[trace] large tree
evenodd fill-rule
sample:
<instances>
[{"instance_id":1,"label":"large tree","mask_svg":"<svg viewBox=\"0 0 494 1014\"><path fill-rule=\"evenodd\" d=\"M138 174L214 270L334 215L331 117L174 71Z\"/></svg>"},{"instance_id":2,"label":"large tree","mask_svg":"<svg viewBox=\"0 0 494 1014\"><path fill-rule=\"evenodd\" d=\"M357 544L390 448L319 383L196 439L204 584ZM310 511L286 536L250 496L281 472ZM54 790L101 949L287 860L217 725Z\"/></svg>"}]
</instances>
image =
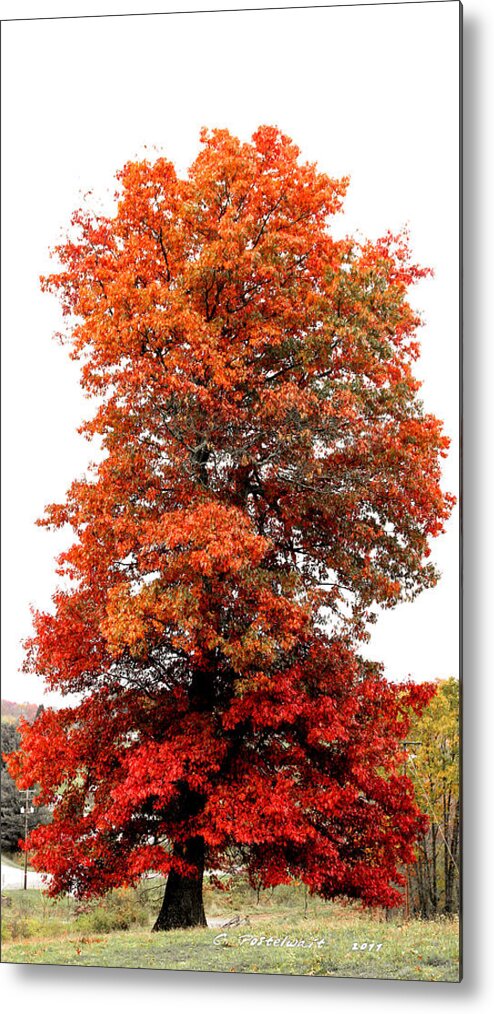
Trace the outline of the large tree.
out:
<instances>
[{"instance_id":1,"label":"large tree","mask_svg":"<svg viewBox=\"0 0 494 1014\"><path fill-rule=\"evenodd\" d=\"M99 406L83 430L104 452L89 477L73 483L63 504L50 506L41 524L72 527L76 541L58 560L63 583L54 596L52 613L37 613L26 665L63 693L80 693L80 705L44 713L24 734L22 749L10 762L20 784L41 783L41 800L55 804L53 824L32 834L33 861L53 875L51 890L92 894L135 879L150 868L169 875L157 928L204 923L201 888L204 866L222 868L233 852L255 881L273 885L297 876L326 898L342 894L386 906L398 902L399 866L413 859L413 844L425 824L398 764L411 706L419 711L430 695L430 687L394 686L356 651L376 605L391 606L434 584L438 576L427 560L430 538L440 533L451 504L440 488L440 460L448 446L439 421L423 410L412 368L418 353L418 317L408 302L408 289L426 273L411 262L405 235L368 242L332 238L328 223L341 207L348 180L335 180L299 160L299 149L275 128L262 127L244 144L224 130L201 133L202 149L184 179L166 159L128 163L120 173L115 214L109 218L78 211L67 240L55 250L61 266L43 284L62 298L72 356L81 361L81 383Z\"/></svg>"}]
</instances>

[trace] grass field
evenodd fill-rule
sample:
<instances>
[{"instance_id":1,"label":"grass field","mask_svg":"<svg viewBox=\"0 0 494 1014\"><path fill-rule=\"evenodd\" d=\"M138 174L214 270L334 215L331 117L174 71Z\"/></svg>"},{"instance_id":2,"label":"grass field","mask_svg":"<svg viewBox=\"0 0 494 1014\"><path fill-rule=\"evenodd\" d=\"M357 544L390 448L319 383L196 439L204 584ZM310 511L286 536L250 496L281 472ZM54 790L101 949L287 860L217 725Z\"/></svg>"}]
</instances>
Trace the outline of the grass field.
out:
<instances>
[{"instance_id":1,"label":"grass field","mask_svg":"<svg viewBox=\"0 0 494 1014\"><path fill-rule=\"evenodd\" d=\"M149 932L160 900L153 885L134 891L118 891L104 901L80 908L70 897L53 902L34 891L8 891L2 919L2 958L4 962L247 972L458 982L459 976L458 948L459 940L458 919L404 922L399 914L389 921L351 907L304 897L303 888L278 888L273 892L263 892L258 905L254 893L243 884L228 894L208 888L204 895L209 928L157 933ZM236 918L243 920L235 925L224 925Z\"/></svg>"}]
</instances>

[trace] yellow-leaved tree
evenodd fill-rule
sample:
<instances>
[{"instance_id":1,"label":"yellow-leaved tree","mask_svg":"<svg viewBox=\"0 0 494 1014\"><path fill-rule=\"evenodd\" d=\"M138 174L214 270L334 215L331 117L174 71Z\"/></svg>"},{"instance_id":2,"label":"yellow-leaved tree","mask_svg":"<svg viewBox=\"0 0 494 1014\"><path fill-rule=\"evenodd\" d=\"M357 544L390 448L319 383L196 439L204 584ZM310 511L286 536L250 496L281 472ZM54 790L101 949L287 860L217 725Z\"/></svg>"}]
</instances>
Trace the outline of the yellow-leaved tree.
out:
<instances>
[{"instance_id":1,"label":"yellow-leaved tree","mask_svg":"<svg viewBox=\"0 0 494 1014\"><path fill-rule=\"evenodd\" d=\"M456 677L439 681L437 693L420 718L415 721L410 732L410 740L420 743L409 748L406 771L414 784L416 797L422 810L428 814L430 822L429 830L417 842L417 863L410 871L410 897L412 909L427 918L440 914L453 914L459 910L460 880L460 744L460 686Z\"/></svg>"}]
</instances>

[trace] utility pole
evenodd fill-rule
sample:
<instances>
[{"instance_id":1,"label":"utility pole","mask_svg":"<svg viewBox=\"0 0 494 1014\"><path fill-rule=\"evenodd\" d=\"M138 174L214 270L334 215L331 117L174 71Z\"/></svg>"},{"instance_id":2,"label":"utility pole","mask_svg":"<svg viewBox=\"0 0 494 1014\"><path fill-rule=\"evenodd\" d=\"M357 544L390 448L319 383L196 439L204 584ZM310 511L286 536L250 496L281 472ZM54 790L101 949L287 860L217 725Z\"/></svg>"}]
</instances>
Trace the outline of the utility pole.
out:
<instances>
[{"instance_id":1,"label":"utility pole","mask_svg":"<svg viewBox=\"0 0 494 1014\"><path fill-rule=\"evenodd\" d=\"M407 862L406 867L405 898L405 919L408 923L410 916L410 888L409 865ZM420 746L422 745L420 741L402 741L403 748L405 746L404 771L404 776L407 777L407 755L406 748L413 746Z\"/></svg>"},{"instance_id":2,"label":"utility pole","mask_svg":"<svg viewBox=\"0 0 494 1014\"><path fill-rule=\"evenodd\" d=\"M24 812L24 842L26 842L28 831L28 819L29 813L34 813L34 807L29 805L29 789L25 789L26 797L26 802L25 806L20 808L21 815ZM26 849L24 852L24 876L23 889L27 891L27 876L28 854Z\"/></svg>"}]
</instances>

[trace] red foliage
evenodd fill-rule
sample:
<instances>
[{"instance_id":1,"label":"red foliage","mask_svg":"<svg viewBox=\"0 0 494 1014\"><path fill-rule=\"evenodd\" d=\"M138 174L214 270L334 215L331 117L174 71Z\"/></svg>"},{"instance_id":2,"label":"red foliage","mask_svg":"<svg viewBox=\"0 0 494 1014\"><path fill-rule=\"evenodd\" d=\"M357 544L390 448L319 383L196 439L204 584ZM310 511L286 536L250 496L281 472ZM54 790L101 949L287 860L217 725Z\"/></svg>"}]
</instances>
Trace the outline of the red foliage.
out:
<instances>
[{"instance_id":1,"label":"red foliage","mask_svg":"<svg viewBox=\"0 0 494 1014\"><path fill-rule=\"evenodd\" d=\"M20 785L40 784L42 801L54 804L54 823L31 834L34 863L53 874L52 893L69 888L84 896L133 881L146 869L188 871L171 846L201 836L210 868L226 866L233 847L255 881L268 885L298 878L326 897L342 894L370 903L395 904L399 865L412 859L414 841L424 825L409 780L400 775L400 743L406 736L410 709L422 709L434 690L429 686L392 686L351 647L364 635L375 603L390 606L435 583L436 573L424 560L453 503L440 489L440 460L449 445L439 421L423 411L412 371L419 320L406 299L409 286L426 273L411 263L405 235L367 243L331 238L327 218L339 211L347 185L299 162L296 145L273 128L263 127L244 145L226 131L203 132L203 149L184 180L165 159L125 165L113 219L76 213L71 237L56 250L62 266L43 285L61 296L65 312L75 318L66 338L82 364L82 384L101 404L84 432L101 440L105 455L89 479L73 483L64 504L48 507L42 525L72 525L76 541L58 560L66 589L55 594L53 613L38 613L26 665L64 693L81 692L80 705L43 714L23 732L22 748L9 763Z\"/></svg>"}]
</instances>

